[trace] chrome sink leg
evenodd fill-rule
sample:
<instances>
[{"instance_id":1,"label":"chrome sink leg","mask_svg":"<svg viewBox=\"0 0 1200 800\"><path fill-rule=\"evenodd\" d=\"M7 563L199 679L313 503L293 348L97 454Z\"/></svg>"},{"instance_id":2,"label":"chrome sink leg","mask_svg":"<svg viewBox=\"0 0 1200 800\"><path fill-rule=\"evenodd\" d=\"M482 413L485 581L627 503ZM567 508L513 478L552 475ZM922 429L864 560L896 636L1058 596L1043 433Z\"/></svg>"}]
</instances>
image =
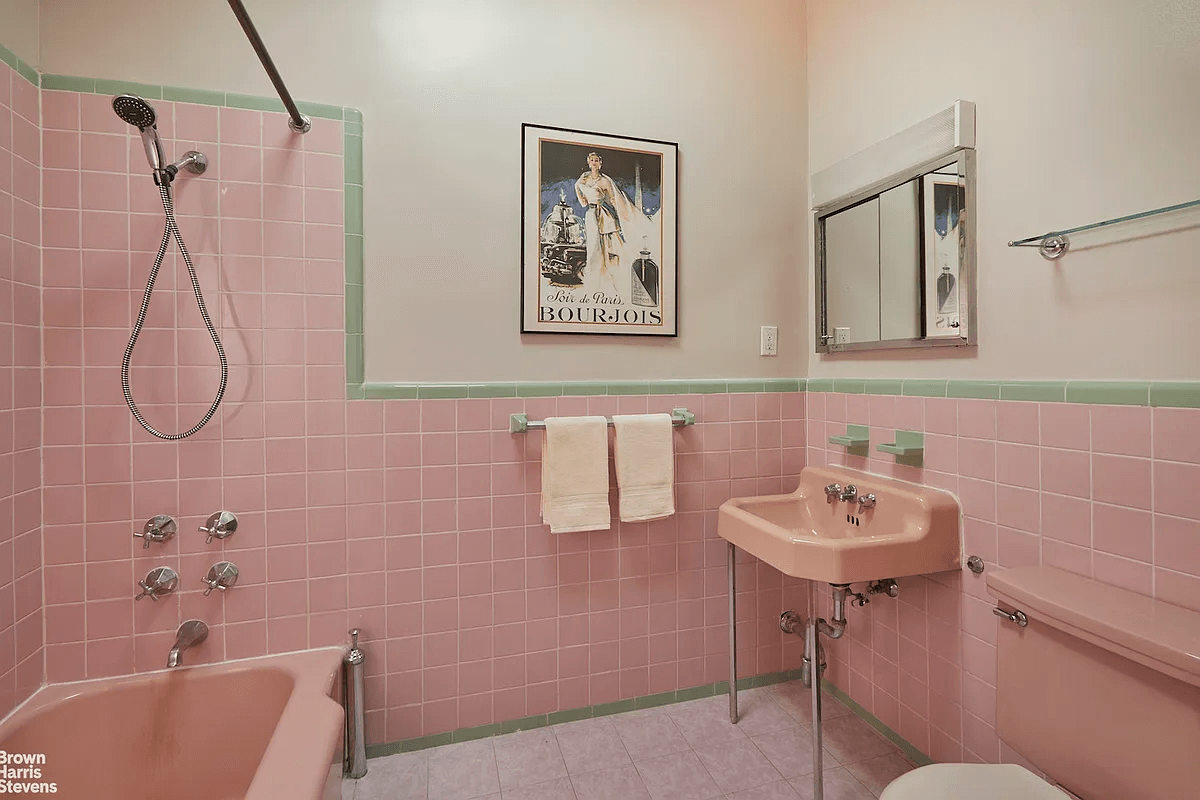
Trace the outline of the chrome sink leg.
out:
<instances>
[{"instance_id":1,"label":"chrome sink leg","mask_svg":"<svg viewBox=\"0 0 1200 800\"><path fill-rule=\"evenodd\" d=\"M809 581L809 617L806 635L806 649L812 654L811 658L818 663L813 665L811 672L812 723L813 761L813 800L823 800L822 730L821 709L821 677L819 665L819 642L816 581Z\"/></svg>"},{"instance_id":2,"label":"chrome sink leg","mask_svg":"<svg viewBox=\"0 0 1200 800\"><path fill-rule=\"evenodd\" d=\"M734 724L738 723L737 694L736 646L735 562L736 550L734 543L728 542L727 548L728 595L729 599L729 703L730 721Z\"/></svg>"}]
</instances>

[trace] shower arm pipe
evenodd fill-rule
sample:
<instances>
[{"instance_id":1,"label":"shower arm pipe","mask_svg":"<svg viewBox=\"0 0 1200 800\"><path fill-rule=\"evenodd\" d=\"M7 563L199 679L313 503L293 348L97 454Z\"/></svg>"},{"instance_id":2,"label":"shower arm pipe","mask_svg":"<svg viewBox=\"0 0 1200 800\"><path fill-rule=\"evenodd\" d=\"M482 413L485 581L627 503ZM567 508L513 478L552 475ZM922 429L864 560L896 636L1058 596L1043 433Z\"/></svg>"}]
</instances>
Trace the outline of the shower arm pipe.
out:
<instances>
[{"instance_id":1,"label":"shower arm pipe","mask_svg":"<svg viewBox=\"0 0 1200 800\"><path fill-rule=\"evenodd\" d=\"M229 0L229 5L244 31L288 113L290 118L288 124L290 129L298 133L306 133L311 130L311 121L307 116L301 113L286 86L244 6L241 0Z\"/></svg>"}]
</instances>

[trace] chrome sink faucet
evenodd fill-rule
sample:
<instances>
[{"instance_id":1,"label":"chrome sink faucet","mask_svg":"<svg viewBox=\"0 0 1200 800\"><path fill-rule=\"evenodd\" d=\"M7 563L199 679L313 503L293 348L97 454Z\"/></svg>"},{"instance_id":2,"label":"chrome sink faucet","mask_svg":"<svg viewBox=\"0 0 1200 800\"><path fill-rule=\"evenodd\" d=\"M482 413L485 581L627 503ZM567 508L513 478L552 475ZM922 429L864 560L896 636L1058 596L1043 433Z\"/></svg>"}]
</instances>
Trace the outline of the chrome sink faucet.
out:
<instances>
[{"instance_id":1,"label":"chrome sink faucet","mask_svg":"<svg viewBox=\"0 0 1200 800\"><path fill-rule=\"evenodd\" d=\"M848 502L855 502L857 495L857 487L853 484L849 484L841 491L840 500Z\"/></svg>"},{"instance_id":2,"label":"chrome sink faucet","mask_svg":"<svg viewBox=\"0 0 1200 800\"><path fill-rule=\"evenodd\" d=\"M186 649L204 642L209 632L208 626L202 621L195 619L184 621L178 629L175 643L170 651L167 662L168 669L182 665L182 652Z\"/></svg>"},{"instance_id":3,"label":"chrome sink faucet","mask_svg":"<svg viewBox=\"0 0 1200 800\"><path fill-rule=\"evenodd\" d=\"M833 483L828 485L823 489L827 499L827 503L832 504L836 503L840 498L842 488L840 484L836 483Z\"/></svg>"}]
</instances>

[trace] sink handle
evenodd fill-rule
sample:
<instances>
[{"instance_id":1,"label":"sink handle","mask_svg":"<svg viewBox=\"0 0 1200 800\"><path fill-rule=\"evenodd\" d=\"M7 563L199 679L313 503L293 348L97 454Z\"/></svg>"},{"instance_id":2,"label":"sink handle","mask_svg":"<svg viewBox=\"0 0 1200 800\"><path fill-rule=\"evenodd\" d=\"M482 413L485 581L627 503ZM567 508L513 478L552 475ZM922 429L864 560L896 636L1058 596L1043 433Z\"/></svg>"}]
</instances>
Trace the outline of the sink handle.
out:
<instances>
[{"instance_id":1,"label":"sink handle","mask_svg":"<svg viewBox=\"0 0 1200 800\"><path fill-rule=\"evenodd\" d=\"M858 513L862 514L864 510L874 508L876 504L876 497L872 492L858 497Z\"/></svg>"},{"instance_id":2,"label":"sink handle","mask_svg":"<svg viewBox=\"0 0 1200 800\"><path fill-rule=\"evenodd\" d=\"M841 500L849 502L854 502L857 497L857 487L853 484L848 484L842 491L840 497Z\"/></svg>"},{"instance_id":3,"label":"sink handle","mask_svg":"<svg viewBox=\"0 0 1200 800\"><path fill-rule=\"evenodd\" d=\"M833 504L839 499L842 491L841 485L837 483L833 483L826 486L824 490L828 503Z\"/></svg>"}]
</instances>

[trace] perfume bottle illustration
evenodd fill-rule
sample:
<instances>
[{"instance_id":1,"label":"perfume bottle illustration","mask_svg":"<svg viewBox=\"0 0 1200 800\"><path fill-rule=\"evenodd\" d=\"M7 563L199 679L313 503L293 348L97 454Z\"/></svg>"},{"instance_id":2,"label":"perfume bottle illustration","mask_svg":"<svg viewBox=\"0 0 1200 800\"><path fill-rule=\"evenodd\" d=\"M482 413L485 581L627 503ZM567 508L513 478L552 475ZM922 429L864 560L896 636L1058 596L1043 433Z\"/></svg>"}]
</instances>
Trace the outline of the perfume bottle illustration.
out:
<instances>
[{"instance_id":1,"label":"perfume bottle illustration","mask_svg":"<svg viewBox=\"0 0 1200 800\"><path fill-rule=\"evenodd\" d=\"M943 265L942 272L936 280L937 314L955 314L957 310L957 296L955 276L951 273L949 265Z\"/></svg>"},{"instance_id":2,"label":"perfume bottle illustration","mask_svg":"<svg viewBox=\"0 0 1200 800\"><path fill-rule=\"evenodd\" d=\"M653 261L646 241L644 241L638 257L633 263L632 270L631 300L634 305L640 306L657 307L659 300L659 269L657 264Z\"/></svg>"}]
</instances>

